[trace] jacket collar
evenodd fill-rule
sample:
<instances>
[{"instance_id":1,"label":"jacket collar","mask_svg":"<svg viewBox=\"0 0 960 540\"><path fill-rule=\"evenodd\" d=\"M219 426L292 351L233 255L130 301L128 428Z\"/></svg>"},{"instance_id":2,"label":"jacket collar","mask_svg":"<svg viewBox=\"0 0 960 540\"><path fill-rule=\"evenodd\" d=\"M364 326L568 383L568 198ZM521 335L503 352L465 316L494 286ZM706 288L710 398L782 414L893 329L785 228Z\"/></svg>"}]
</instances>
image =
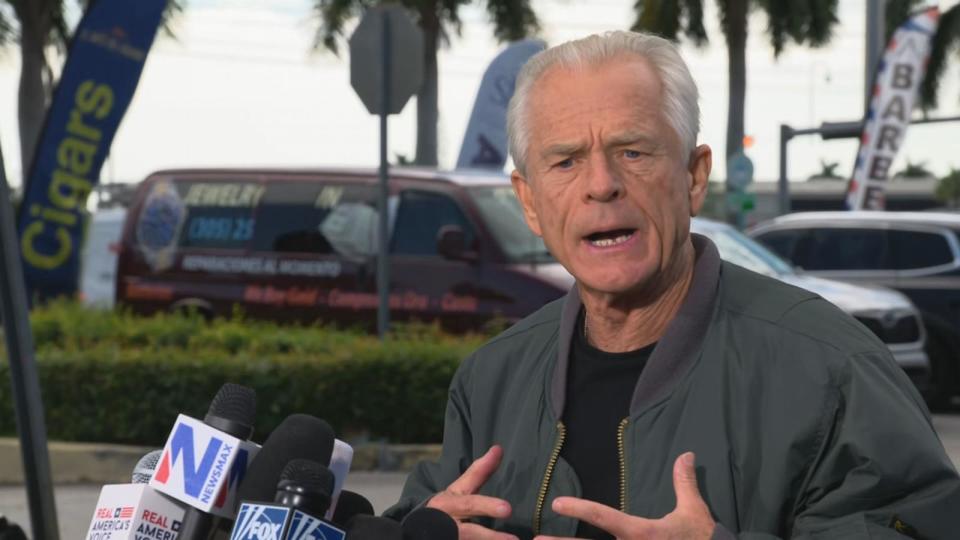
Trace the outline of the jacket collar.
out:
<instances>
[{"instance_id":1,"label":"jacket collar","mask_svg":"<svg viewBox=\"0 0 960 540\"><path fill-rule=\"evenodd\" d=\"M690 369L698 356L709 326L717 297L721 262L716 246L704 236L691 234L696 256L693 278L686 297L678 312L655 347L636 385L631 402L630 413L633 416L669 395ZM571 341L582 304L575 284L565 298L562 309L558 337L558 356L551 382L550 393L554 418L560 421L564 407Z\"/></svg>"}]
</instances>

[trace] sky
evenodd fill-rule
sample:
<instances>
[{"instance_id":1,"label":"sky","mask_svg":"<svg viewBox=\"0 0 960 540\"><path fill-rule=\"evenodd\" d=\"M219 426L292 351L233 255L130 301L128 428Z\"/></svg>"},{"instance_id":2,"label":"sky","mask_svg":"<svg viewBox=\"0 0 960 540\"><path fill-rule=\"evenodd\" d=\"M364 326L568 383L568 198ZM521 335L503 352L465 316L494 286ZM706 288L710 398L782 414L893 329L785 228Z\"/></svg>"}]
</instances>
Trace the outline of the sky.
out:
<instances>
[{"instance_id":1,"label":"sky","mask_svg":"<svg viewBox=\"0 0 960 540\"><path fill-rule=\"evenodd\" d=\"M154 171L166 168L220 166L377 166L380 128L377 117L369 115L349 84L349 59L345 50L338 56L311 47L317 23L308 0L187 0L187 9L173 24L175 39L159 35L147 60L138 90L116 135L109 158L101 174L101 182L138 182ZM822 122L858 120L863 110L865 0L840 0L839 22L830 46L815 51L792 45L776 60L763 32L766 22L762 14L752 14L748 41L746 131L756 142L745 152L754 161L756 181L775 181L779 165L779 125L785 123L797 128L817 126ZM439 53L439 158L441 168L454 167L483 71L503 46L495 41L483 4L475 3L462 8L463 31ZM710 45L701 49L684 42L680 48L700 89L702 118L700 141L715 148L713 180L723 179L727 99L726 47L716 22L715 3L706 1ZM532 0L543 27L539 36L550 45L611 29L626 29L633 22L633 0ZM960 165L956 142L960 122L911 127L893 171L901 169L907 160L923 164L940 176ZM0 50L0 119L0 141L10 184L18 185L21 177L15 105L20 64L16 49ZM845 176L851 172L858 144L853 140L827 141L808 135L790 143L789 177L800 181L821 170L821 161L839 162L838 172ZM390 155L414 156L416 132L415 97L400 114L389 118ZM941 88L940 108L930 116L960 116L960 59L956 56ZM938 2L945 9L957 1Z\"/></svg>"}]
</instances>

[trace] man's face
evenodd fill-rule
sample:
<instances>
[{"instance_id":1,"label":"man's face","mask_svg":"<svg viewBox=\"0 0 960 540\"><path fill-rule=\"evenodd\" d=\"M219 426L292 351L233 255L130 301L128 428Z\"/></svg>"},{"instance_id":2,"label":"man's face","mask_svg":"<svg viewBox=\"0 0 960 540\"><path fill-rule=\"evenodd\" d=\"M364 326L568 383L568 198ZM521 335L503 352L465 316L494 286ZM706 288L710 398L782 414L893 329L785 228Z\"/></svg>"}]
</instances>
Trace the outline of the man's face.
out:
<instances>
[{"instance_id":1,"label":"man's face","mask_svg":"<svg viewBox=\"0 0 960 540\"><path fill-rule=\"evenodd\" d=\"M711 163L710 148L701 146L689 157L663 115L661 84L653 68L642 57L624 56L579 71L553 67L532 87L527 115L529 131L525 177L515 170L512 179L530 228L541 237L557 259L590 291L615 295L644 290L658 276L672 273L684 244L689 241L689 222L702 206Z\"/></svg>"}]
</instances>

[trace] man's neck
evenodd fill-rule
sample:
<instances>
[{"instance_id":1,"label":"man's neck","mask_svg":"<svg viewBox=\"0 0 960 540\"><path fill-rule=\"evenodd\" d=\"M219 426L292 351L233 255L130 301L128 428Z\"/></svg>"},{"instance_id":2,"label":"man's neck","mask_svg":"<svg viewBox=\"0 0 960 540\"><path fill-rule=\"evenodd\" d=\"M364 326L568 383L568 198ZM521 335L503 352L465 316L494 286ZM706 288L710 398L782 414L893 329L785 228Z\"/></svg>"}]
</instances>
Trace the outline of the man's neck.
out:
<instances>
[{"instance_id":1,"label":"man's neck","mask_svg":"<svg viewBox=\"0 0 960 540\"><path fill-rule=\"evenodd\" d=\"M662 279L639 293L631 294L627 297L592 293L581 288L580 293L586 312L584 329L587 340L593 347L608 352L626 352L639 349L659 340L674 317L685 299L693 277L695 253L691 242L684 247L682 258Z\"/></svg>"}]
</instances>

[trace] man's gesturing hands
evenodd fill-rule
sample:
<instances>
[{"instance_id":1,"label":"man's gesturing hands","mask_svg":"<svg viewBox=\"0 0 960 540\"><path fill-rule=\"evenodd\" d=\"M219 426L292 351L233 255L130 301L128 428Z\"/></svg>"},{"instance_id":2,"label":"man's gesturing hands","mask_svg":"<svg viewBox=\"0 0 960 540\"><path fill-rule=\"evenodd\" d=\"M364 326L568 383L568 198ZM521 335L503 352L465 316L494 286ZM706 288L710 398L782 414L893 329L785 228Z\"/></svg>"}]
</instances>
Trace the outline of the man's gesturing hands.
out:
<instances>
[{"instance_id":1,"label":"man's gesturing hands","mask_svg":"<svg viewBox=\"0 0 960 540\"><path fill-rule=\"evenodd\" d=\"M476 494L497 468L502 457L502 448L496 445L489 449L487 453L472 463L470 467L455 481L448 486L446 490L437 494L428 501L427 507L439 509L451 516L458 522L460 540L517 540L514 535L492 531L479 525L464 521L473 517L482 517L505 518L510 516L512 510L508 502L501 499Z\"/></svg>"},{"instance_id":2,"label":"man's gesturing hands","mask_svg":"<svg viewBox=\"0 0 960 540\"><path fill-rule=\"evenodd\" d=\"M678 457L673 467L673 480L677 503L675 510L661 519L653 520L629 515L604 505L572 497L558 497L553 502L552 507L555 512L590 523L612 534L619 540L705 540L710 538L716 526L707 506L698 490L694 466L694 454L689 452ZM534 540L565 540L558 537L540 535Z\"/></svg>"}]
</instances>

